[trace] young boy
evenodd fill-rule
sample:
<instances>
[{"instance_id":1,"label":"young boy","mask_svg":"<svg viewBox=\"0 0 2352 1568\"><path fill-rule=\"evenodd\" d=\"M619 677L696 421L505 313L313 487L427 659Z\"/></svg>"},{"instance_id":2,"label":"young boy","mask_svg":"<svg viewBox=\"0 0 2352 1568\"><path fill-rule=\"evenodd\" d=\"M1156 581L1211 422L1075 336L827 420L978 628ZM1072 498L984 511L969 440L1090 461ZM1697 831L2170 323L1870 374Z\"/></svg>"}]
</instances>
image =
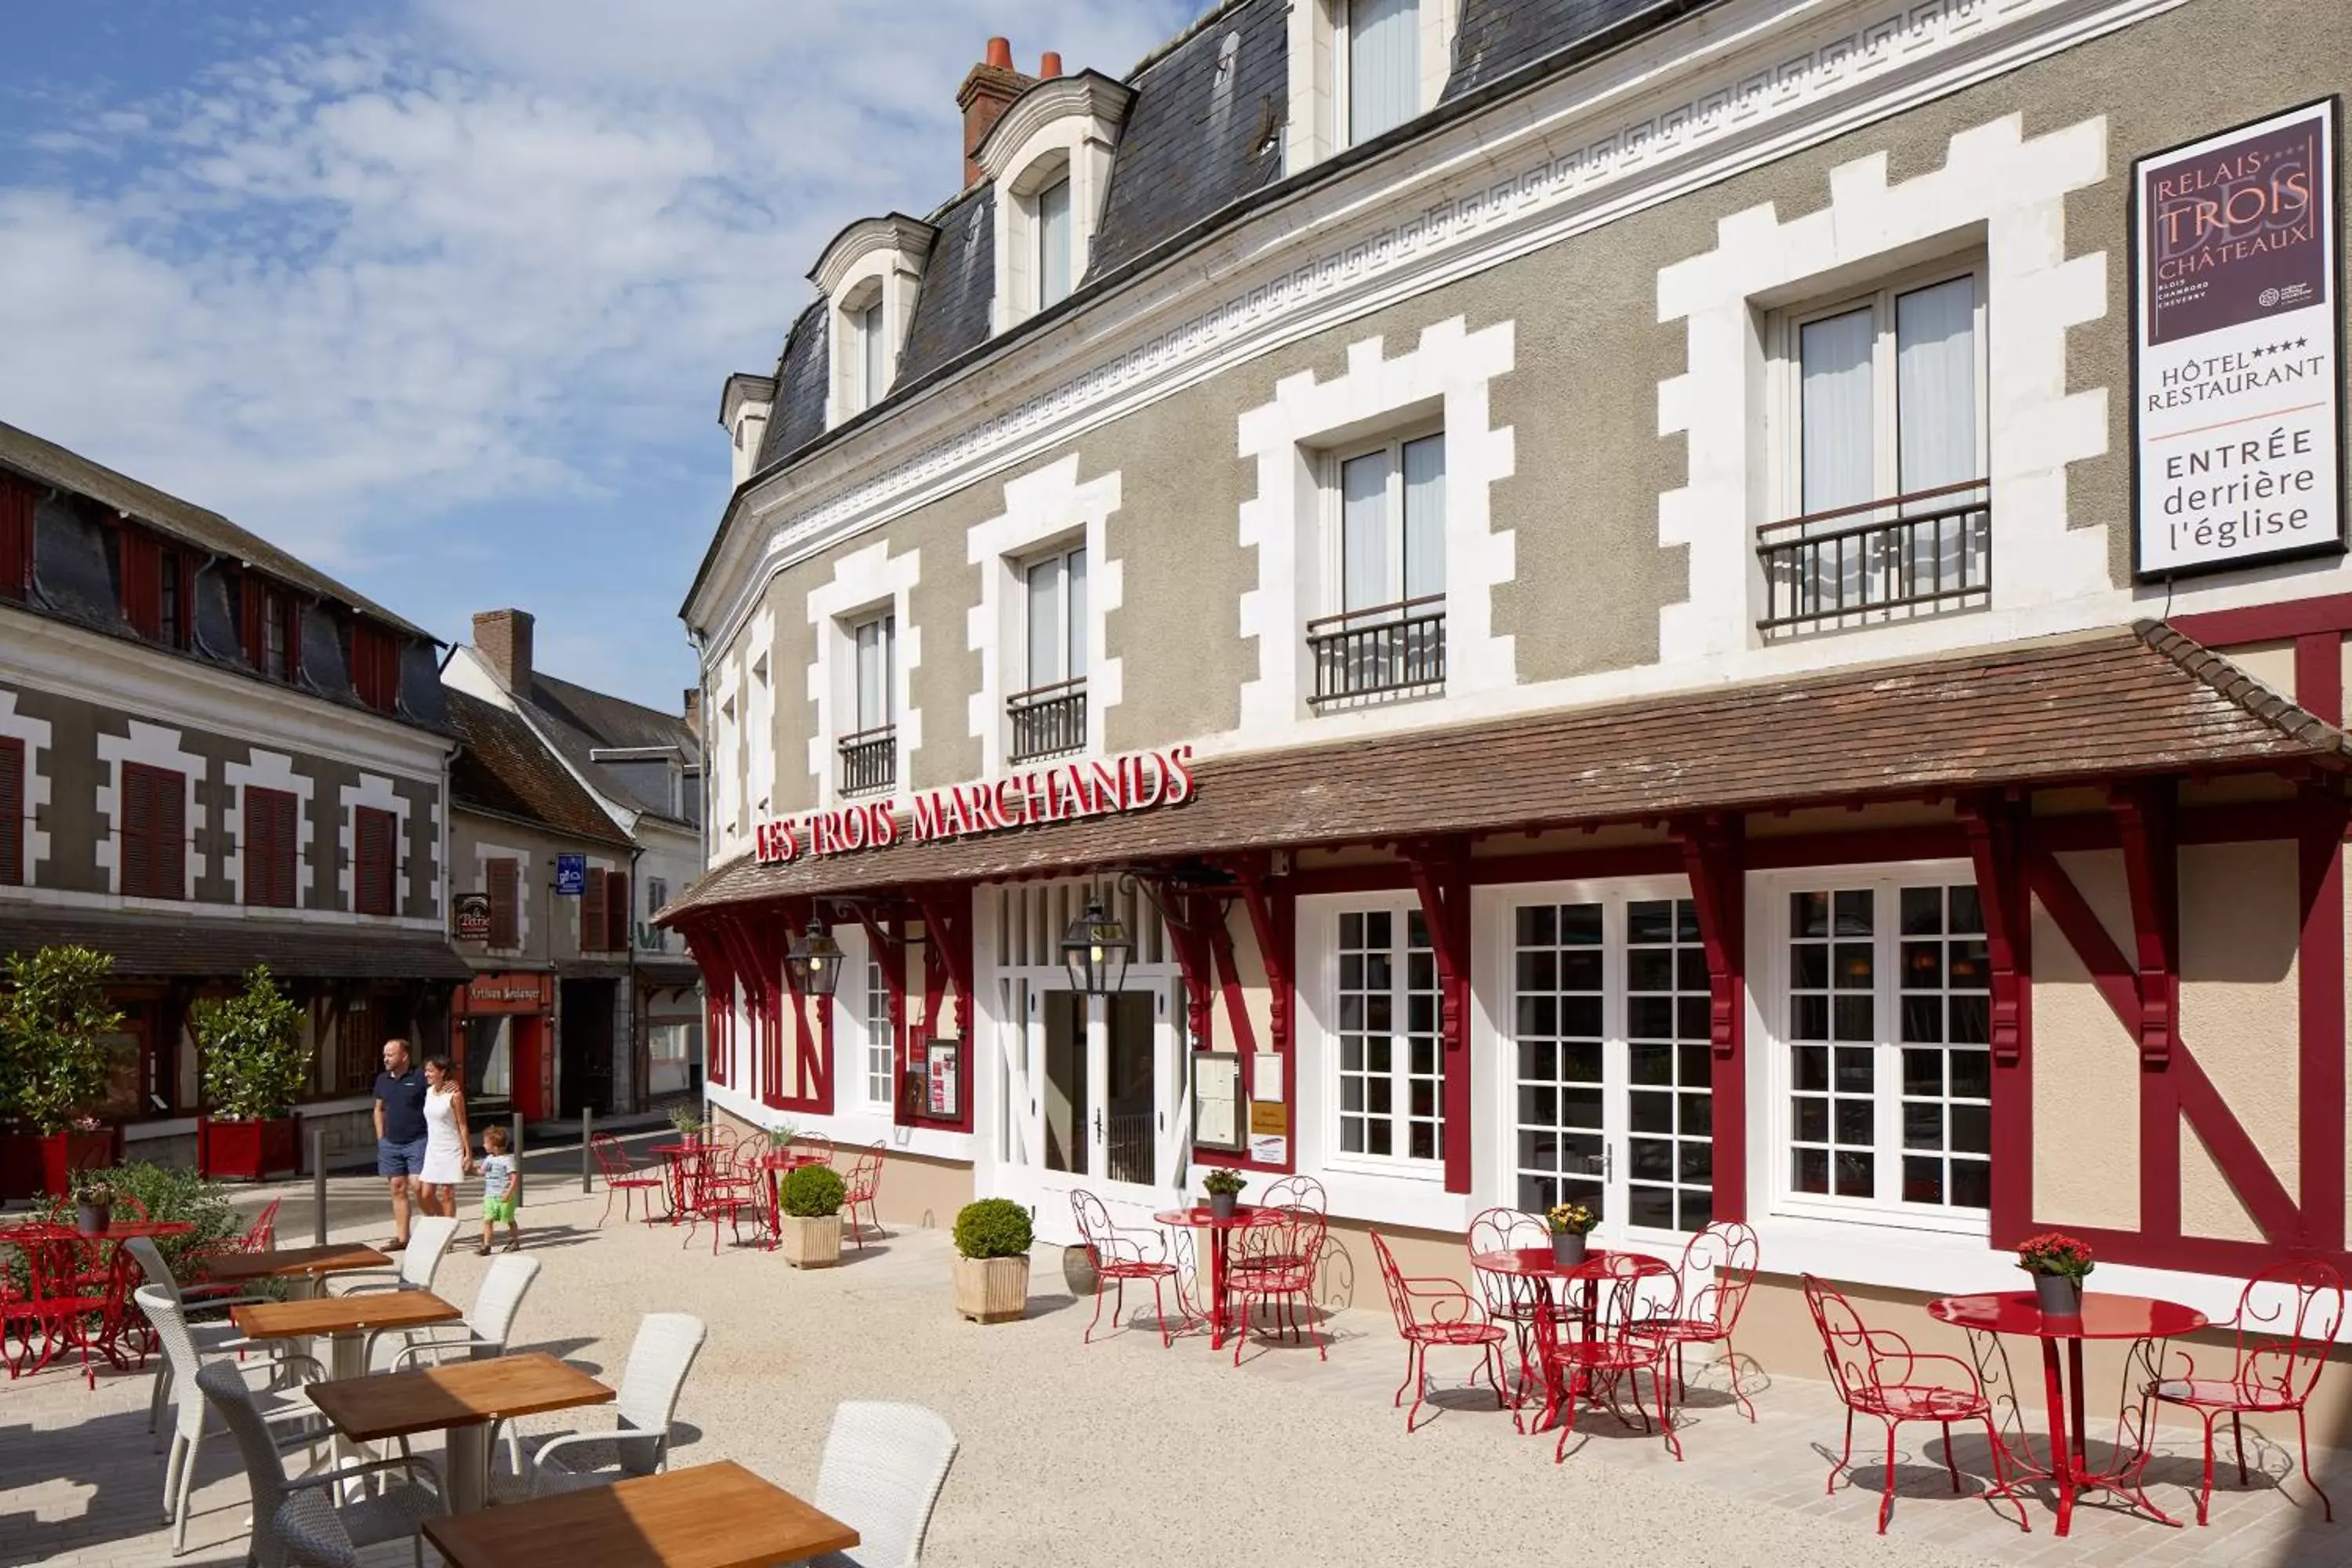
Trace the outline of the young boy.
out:
<instances>
[{"instance_id":1,"label":"young boy","mask_svg":"<svg viewBox=\"0 0 2352 1568\"><path fill-rule=\"evenodd\" d=\"M478 1167L483 1181L482 1230L477 1256L490 1254L494 1226L502 1220L508 1229L507 1251L519 1250L520 1241L516 1212L519 1191L519 1174L507 1152L509 1133L501 1124L492 1123L482 1132L484 1157Z\"/></svg>"}]
</instances>

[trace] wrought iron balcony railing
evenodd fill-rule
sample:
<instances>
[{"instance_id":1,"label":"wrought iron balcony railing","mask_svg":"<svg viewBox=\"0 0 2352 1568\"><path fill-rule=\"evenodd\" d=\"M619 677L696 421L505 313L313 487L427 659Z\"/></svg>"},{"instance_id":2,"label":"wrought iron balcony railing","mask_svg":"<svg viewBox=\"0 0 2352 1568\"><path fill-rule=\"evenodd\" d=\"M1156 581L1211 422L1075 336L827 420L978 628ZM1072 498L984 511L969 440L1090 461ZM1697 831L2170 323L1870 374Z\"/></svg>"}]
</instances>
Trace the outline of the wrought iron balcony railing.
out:
<instances>
[{"instance_id":1,"label":"wrought iron balcony railing","mask_svg":"<svg viewBox=\"0 0 2352 1568\"><path fill-rule=\"evenodd\" d=\"M1386 696L1440 687L1445 682L1445 597L1439 594L1334 615L1307 622L1305 634L1315 667L1310 703Z\"/></svg>"},{"instance_id":2,"label":"wrought iron balcony railing","mask_svg":"<svg viewBox=\"0 0 2352 1568\"><path fill-rule=\"evenodd\" d=\"M1087 692L1085 677L1037 687L1012 695L1006 703L1011 727L1011 762L1017 763L1083 751L1087 742Z\"/></svg>"},{"instance_id":3,"label":"wrought iron balcony railing","mask_svg":"<svg viewBox=\"0 0 2352 1568\"><path fill-rule=\"evenodd\" d=\"M1987 606L1990 603L1991 538L1989 481L1977 479L1846 507L1768 525L1758 531L1757 552L1765 580L1766 605L1758 627L1768 637L1848 628Z\"/></svg>"},{"instance_id":4,"label":"wrought iron balcony railing","mask_svg":"<svg viewBox=\"0 0 2352 1568\"><path fill-rule=\"evenodd\" d=\"M840 769L838 791L845 796L889 790L895 784L896 743L895 725L882 725L843 737L838 743Z\"/></svg>"}]
</instances>

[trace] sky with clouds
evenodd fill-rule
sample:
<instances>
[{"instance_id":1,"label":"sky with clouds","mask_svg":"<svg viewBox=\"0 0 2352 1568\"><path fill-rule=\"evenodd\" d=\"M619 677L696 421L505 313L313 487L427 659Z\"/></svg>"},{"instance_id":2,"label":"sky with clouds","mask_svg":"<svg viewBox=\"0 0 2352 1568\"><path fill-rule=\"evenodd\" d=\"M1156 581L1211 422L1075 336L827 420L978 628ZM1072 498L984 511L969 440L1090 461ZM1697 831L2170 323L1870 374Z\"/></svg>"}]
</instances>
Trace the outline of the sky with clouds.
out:
<instances>
[{"instance_id":1,"label":"sky with clouds","mask_svg":"<svg viewBox=\"0 0 2352 1568\"><path fill-rule=\"evenodd\" d=\"M445 637L465 637L472 611L513 604L535 614L541 668L671 709L695 670L676 611L729 493L729 455L715 416L727 373L770 369L820 247L849 219L895 209L924 214L952 195L962 174L955 89L992 34L1008 35L1024 68L1045 49L1118 76L1202 8L1202 0L4 0L0 26L0 418L232 517Z\"/></svg>"}]
</instances>

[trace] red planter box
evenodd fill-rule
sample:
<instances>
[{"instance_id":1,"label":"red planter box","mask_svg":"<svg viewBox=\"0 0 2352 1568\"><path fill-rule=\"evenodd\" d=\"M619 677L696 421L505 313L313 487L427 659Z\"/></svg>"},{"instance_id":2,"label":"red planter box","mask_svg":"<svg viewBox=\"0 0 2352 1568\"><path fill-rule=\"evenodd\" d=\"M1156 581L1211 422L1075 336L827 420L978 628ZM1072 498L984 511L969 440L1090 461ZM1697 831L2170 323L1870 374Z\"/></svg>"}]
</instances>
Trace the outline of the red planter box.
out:
<instances>
[{"instance_id":1,"label":"red planter box","mask_svg":"<svg viewBox=\"0 0 2352 1568\"><path fill-rule=\"evenodd\" d=\"M0 1139L0 1189L12 1198L69 1193L72 1173L79 1170L104 1168L118 1163L119 1131L110 1128L93 1132L71 1131L47 1135L17 1134Z\"/></svg>"},{"instance_id":2,"label":"red planter box","mask_svg":"<svg viewBox=\"0 0 2352 1568\"><path fill-rule=\"evenodd\" d=\"M236 1178L258 1181L273 1174L295 1173L299 1168L299 1141L294 1118L253 1121L220 1121L199 1117L197 1131L199 1173L208 1178Z\"/></svg>"}]
</instances>

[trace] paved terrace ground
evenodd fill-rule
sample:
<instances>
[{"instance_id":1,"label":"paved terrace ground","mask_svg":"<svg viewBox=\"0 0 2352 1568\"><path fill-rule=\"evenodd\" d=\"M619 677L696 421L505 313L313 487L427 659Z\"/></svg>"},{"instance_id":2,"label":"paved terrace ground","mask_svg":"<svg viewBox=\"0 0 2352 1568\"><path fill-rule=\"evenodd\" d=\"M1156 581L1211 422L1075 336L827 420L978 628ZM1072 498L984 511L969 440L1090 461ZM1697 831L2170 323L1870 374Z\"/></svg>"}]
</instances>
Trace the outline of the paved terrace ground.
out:
<instances>
[{"instance_id":1,"label":"paved terrace ground","mask_svg":"<svg viewBox=\"0 0 2352 1568\"><path fill-rule=\"evenodd\" d=\"M518 1322L518 1340L615 1380L640 1313L683 1308L705 1318L711 1336L681 1399L681 1466L729 1457L806 1496L830 1411L847 1397L906 1398L940 1410L962 1438L925 1558L940 1568L1250 1562L1286 1568L1368 1563L1704 1563L1717 1568L1745 1564L2335 1564L2352 1561L2352 1522L2326 1527L2300 1481L2278 1489L2290 1456L2266 1442L2256 1450L2270 1482L2217 1495L2211 1529L2177 1531L2093 1508L2061 1542L2046 1505L2032 1506L2031 1536L1946 1486L1933 1428L1906 1428L1892 1533L1873 1535L1876 1476L1824 1499L1821 1485L1841 1422L1825 1384L1784 1373L1756 1395L1759 1424L1741 1420L1710 1374L1684 1414L1685 1464L1605 1418L1581 1422L1582 1447L1555 1469L1551 1437L1521 1437L1484 1392L1448 1394L1438 1417L1411 1436L1389 1402L1404 1362L1374 1278L1356 1280L1358 1307L1336 1315L1329 1363L1291 1347L1246 1352L1241 1370L1197 1337L1165 1351L1149 1328L1083 1347L1084 1308L1064 1291L1056 1253L1038 1252L1028 1321L988 1329L962 1323L949 1307L945 1236L903 1229L833 1271L800 1274L766 1251L682 1247L677 1230L596 1223L605 1199L579 1197L576 1180L536 1182L524 1214L544 1269ZM109 1375L89 1394L78 1375L53 1370L0 1391L0 1563L160 1564L173 1561L158 1521L162 1463L144 1429L145 1377ZM242 1562L247 1489L226 1436L205 1445L185 1564ZM337 1180L329 1208L336 1239L380 1239L389 1232L371 1181ZM2186 1436L2168 1431L2150 1484L2163 1506L2188 1515L2197 1467ZM463 1305L484 1267L467 1247L447 1258L439 1288ZM310 1239L309 1187L289 1188L279 1232L289 1246ZM2329 1454L2321 1473L2352 1520L2352 1460ZM1962 1468L1983 1473L1981 1443L1961 1444ZM1448 1380L1468 1369L1460 1352L1438 1362ZM406 1564L407 1549L392 1546L368 1561ZM526 1433L563 1428L554 1416L525 1424Z\"/></svg>"}]
</instances>

